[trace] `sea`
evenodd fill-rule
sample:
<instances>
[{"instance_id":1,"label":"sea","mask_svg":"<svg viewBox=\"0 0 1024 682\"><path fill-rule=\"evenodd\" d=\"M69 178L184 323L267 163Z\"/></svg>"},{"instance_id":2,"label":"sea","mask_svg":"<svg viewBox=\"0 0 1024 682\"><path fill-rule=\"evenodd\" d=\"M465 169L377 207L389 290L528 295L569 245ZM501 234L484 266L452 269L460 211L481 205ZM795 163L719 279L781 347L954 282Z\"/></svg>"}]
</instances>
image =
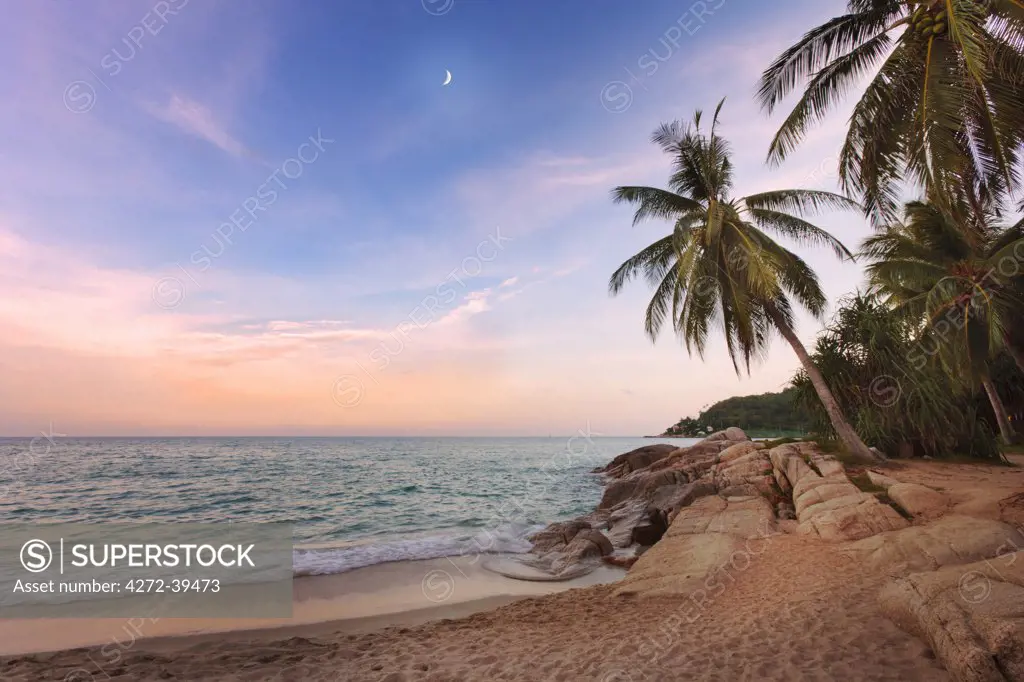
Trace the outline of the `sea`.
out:
<instances>
[{"instance_id":1,"label":"sea","mask_svg":"<svg viewBox=\"0 0 1024 682\"><path fill-rule=\"evenodd\" d=\"M74 438L0 439L0 523L108 522L275 522L293 525L293 570L296 575L334 574L387 562L437 558L482 552L523 553L531 548L525 537L548 524L592 512L602 495L602 479L591 471L621 453L662 441L686 446L686 439L616 438L581 434L571 437L504 438Z\"/></svg>"}]
</instances>

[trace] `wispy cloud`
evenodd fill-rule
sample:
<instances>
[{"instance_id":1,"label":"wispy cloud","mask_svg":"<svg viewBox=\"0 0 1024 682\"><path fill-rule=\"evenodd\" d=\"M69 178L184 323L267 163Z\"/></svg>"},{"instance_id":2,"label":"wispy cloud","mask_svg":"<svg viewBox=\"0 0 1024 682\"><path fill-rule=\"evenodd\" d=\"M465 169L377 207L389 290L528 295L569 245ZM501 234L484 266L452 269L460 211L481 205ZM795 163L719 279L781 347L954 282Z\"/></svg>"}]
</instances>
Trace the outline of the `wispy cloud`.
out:
<instances>
[{"instance_id":1,"label":"wispy cloud","mask_svg":"<svg viewBox=\"0 0 1024 682\"><path fill-rule=\"evenodd\" d=\"M210 109L201 103L186 96L174 93L165 105L147 105L146 110L159 119L175 126L185 133L206 141L226 152L235 156L249 156L250 153L243 144L230 134L226 127L214 114Z\"/></svg>"}]
</instances>

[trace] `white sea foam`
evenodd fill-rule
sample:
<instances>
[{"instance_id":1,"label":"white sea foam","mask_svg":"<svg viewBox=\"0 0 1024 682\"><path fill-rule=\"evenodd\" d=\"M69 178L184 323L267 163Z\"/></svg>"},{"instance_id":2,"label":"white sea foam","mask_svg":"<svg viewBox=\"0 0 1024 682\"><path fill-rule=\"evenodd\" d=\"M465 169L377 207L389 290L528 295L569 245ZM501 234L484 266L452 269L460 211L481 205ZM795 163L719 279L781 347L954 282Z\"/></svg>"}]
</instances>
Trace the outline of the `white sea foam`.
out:
<instances>
[{"instance_id":1,"label":"white sea foam","mask_svg":"<svg viewBox=\"0 0 1024 682\"><path fill-rule=\"evenodd\" d=\"M507 526L494 531L481 531L471 534L448 534L386 541L372 544L368 543L336 547L306 548L298 547L293 552L293 571L296 576L337 574L356 569L389 562L434 559L455 556L468 556L480 554L523 553L530 551L531 545L526 537L544 526Z\"/></svg>"}]
</instances>

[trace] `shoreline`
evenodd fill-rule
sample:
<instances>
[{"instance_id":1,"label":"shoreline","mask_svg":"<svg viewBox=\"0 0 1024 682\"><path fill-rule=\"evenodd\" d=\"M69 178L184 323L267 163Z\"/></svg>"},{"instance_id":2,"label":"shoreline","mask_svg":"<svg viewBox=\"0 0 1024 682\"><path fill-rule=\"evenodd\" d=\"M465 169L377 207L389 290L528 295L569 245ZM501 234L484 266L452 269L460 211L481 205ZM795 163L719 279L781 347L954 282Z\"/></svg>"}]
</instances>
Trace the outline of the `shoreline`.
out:
<instances>
[{"instance_id":1,"label":"shoreline","mask_svg":"<svg viewBox=\"0 0 1024 682\"><path fill-rule=\"evenodd\" d=\"M12 682L107 680L221 682L230 680L420 682L473 682L496 679L625 682L653 682L663 679L735 680L840 679L903 682L950 682L964 678L964 662L983 660L1012 664L1019 649L991 642L977 655L958 654L983 640L970 638L975 616L964 607L964 574L982 580L967 587L991 589L966 605L1008 633L1023 611L1002 605L1024 604L1024 552L1003 556L1007 547L1024 548L1024 457L1016 456L1017 469L995 469L987 465L903 461L851 471L812 444L766 447L735 438L706 441L684 450L651 446L620 455L606 466L606 494L585 527L580 520L556 523L532 538L538 558L596 559L597 535L606 531L617 549L632 544L622 530L652 532L654 502L646 508L647 523L630 511L649 495L660 505L672 496L669 523L625 571L601 563L592 573L565 582L528 582L504 578L483 568L482 556L395 562L333 575L296 578L293 590L294 615L289 620L151 621L144 619L0 622L0 648L49 652L0 656L0 672ZM940 602L923 603L908 581L931 581ZM888 491L892 503L858 490L847 473ZM814 525L820 515L846 510L855 523ZM775 502L756 487L789 483L790 496ZM948 632L935 612L961 614ZM998 615L985 603L989 593L1001 595ZM797 519L783 517L788 504L798 504ZM891 510L898 500L911 519ZM868 527L885 520L892 529ZM660 485L668 475L678 482Z\"/></svg>"},{"instance_id":2,"label":"shoreline","mask_svg":"<svg viewBox=\"0 0 1024 682\"><path fill-rule=\"evenodd\" d=\"M128 649L176 651L209 641L264 641L288 637L309 637L341 633L367 632L397 626L409 627L446 618L462 618L522 599L620 580L626 573L621 569L601 565L591 574L572 580L554 583L527 582L502 577L481 567L483 555L383 563L337 574L295 577L293 584L293 613L291 619L141 618L100 618L0 620L0 656L42 654L93 646L115 652ZM495 554L485 558L509 556Z\"/></svg>"}]
</instances>

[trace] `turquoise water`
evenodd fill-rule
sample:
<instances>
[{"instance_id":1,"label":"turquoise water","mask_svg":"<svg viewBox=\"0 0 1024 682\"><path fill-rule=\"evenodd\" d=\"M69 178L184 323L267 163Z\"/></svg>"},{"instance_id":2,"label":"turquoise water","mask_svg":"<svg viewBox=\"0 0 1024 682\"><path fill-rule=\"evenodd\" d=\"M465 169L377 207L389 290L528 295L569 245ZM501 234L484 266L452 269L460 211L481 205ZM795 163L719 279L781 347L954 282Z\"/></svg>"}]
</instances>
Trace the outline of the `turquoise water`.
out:
<instances>
[{"instance_id":1,"label":"turquoise water","mask_svg":"<svg viewBox=\"0 0 1024 682\"><path fill-rule=\"evenodd\" d=\"M601 498L601 480L589 471L630 449L664 441L658 439L585 437L571 438L197 438L175 439L0 439L0 520L7 522L285 522L293 524L295 540L294 567L297 574L337 573L388 561L433 558L479 552L522 552L530 548L524 536L543 525L590 512Z\"/></svg>"}]
</instances>

